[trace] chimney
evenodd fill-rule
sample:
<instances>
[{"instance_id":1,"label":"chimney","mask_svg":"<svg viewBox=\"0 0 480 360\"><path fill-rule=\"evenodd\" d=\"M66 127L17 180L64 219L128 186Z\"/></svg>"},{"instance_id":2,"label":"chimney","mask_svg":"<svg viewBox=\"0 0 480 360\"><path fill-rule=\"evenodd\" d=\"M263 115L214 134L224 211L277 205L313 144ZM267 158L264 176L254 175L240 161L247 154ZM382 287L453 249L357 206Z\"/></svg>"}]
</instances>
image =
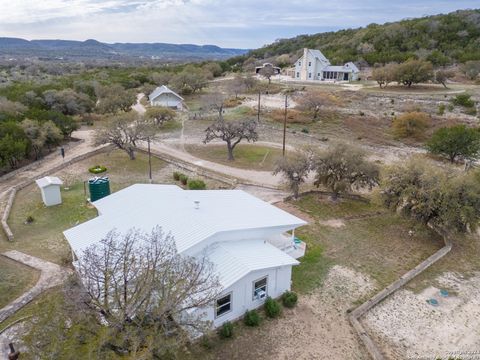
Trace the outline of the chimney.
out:
<instances>
[{"instance_id":1,"label":"chimney","mask_svg":"<svg viewBox=\"0 0 480 360\"><path fill-rule=\"evenodd\" d=\"M199 209L200 205L200 201L196 200L195 202L194 200L194 207L195 209Z\"/></svg>"}]
</instances>

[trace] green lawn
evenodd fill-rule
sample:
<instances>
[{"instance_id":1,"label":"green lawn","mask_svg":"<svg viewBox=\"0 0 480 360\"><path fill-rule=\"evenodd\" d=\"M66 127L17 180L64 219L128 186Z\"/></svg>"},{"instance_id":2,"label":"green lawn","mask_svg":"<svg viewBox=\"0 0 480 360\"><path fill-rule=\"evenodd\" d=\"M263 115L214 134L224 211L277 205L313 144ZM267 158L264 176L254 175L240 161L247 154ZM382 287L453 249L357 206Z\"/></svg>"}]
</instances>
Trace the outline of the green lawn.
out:
<instances>
[{"instance_id":1,"label":"green lawn","mask_svg":"<svg viewBox=\"0 0 480 360\"><path fill-rule=\"evenodd\" d=\"M94 217L98 214L93 206L86 203L83 182L94 176L87 169L95 165L104 165L108 169L106 175L111 179L111 190L116 191L135 183L148 183L148 159L146 155L138 152L136 160L130 160L124 151L115 150L108 153L103 153L75 164L57 174L64 180L68 177L72 178L68 191L62 187L62 204L55 206L45 207L42 201L40 192L35 184L30 185L17 193L9 219L9 224L15 236L14 242L9 242L4 239L0 240L0 252L13 249L54 262L61 265L65 265L71 263L71 254L67 243L63 236L62 231ZM158 182L164 182L171 181L171 173L165 174L165 162L152 157L152 166L153 178ZM24 223L29 215L35 220L29 224Z\"/></svg>"},{"instance_id":2,"label":"green lawn","mask_svg":"<svg viewBox=\"0 0 480 360\"><path fill-rule=\"evenodd\" d=\"M247 169L269 171L273 171L276 163L282 156L282 150L280 149L257 145L245 144L238 144L234 150L235 161L228 161L227 156L227 149L226 145L214 144L216 145L192 145L186 146L187 151L200 158L229 166Z\"/></svg>"},{"instance_id":3,"label":"green lawn","mask_svg":"<svg viewBox=\"0 0 480 360\"><path fill-rule=\"evenodd\" d=\"M299 292L304 293L312 290L322 283L329 266L336 264L348 267L370 276L377 282L378 288L382 288L395 280L439 249L443 244L439 236L427 228L384 209L380 205L363 203L358 201L345 199L335 203L317 194L311 194L291 203L314 219L309 225L297 230L295 234L307 243L307 252L300 265L294 268L293 275L293 286ZM343 219L345 226L337 228L321 225L320 220ZM409 230L414 230L414 236L409 236Z\"/></svg>"},{"instance_id":4,"label":"green lawn","mask_svg":"<svg viewBox=\"0 0 480 360\"><path fill-rule=\"evenodd\" d=\"M0 308L5 306L35 284L38 280L39 274L37 271L0 255Z\"/></svg>"}]
</instances>

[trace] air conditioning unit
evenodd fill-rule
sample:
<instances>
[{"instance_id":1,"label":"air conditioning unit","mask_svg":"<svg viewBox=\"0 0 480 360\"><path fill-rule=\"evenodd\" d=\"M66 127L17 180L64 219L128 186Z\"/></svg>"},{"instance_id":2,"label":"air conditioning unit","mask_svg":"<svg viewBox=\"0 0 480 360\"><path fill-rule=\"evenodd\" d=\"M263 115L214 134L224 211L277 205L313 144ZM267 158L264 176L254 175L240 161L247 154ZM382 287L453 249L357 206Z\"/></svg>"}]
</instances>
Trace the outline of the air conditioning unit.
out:
<instances>
[{"instance_id":1,"label":"air conditioning unit","mask_svg":"<svg viewBox=\"0 0 480 360\"><path fill-rule=\"evenodd\" d=\"M265 294L267 293L263 290L260 289L256 291L255 295L255 299L259 300L266 299L267 294Z\"/></svg>"}]
</instances>

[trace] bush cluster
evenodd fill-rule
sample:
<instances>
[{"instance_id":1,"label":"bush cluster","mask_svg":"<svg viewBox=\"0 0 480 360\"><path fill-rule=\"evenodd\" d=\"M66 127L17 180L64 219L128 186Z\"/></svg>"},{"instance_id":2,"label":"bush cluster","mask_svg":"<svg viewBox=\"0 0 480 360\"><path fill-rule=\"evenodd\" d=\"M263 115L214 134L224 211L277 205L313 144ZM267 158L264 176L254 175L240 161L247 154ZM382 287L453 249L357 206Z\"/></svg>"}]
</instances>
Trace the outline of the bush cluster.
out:
<instances>
[{"instance_id":1,"label":"bush cluster","mask_svg":"<svg viewBox=\"0 0 480 360\"><path fill-rule=\"evenodd\" d=\"M471 108L475 106L475 102L471 99L471 95L469 94L458 94L452 99L452 103L457 106L461 106L467 108Z\"/></svg>"},{"instance_id":2,"label":"bush cluster","mask_svg":"<svg viewBox=\"0 0 480 360\"><path fill-rule=\"evenodd\" d=\"M284 306L288 308L292 308L296 306L298 299L298 297L296 293L291 291L286 291L282 296L282 302Z\"/></svg>"},{"instance_id":3,"label":"bush cluster","mask_svg":"<svg viewBox=\"0 0 480 360\"><path fill-rule=\"evenodd\" d=\"M233 337L234 329L233 325L231 322L227 321L228 322L225 322L219 330L219 334L221 338L231 338Z\"/></svg>"},{"instance_id":4,"label":"bush cluster","mask_svg":"<svg viewBox=\"0 0 480 360\"><path fill-rule=\"evenodd\" d=\"M205 190L206 188L206 184L203 180L199 179L188 179L188 188L191 190Z\"/></svg>"},{"instance_id":5,"label":"bush cluster","mask_svg":"<svg viewBox=\"0 0 480 360\"><path fill-rule=\"evenodd\" d=\"M277 300L273 299L270 297L268 297L265 303L265 309L266 315L270 318L277 318L281 313L281 309L280 305Z\"/></svg>"},{"instance_id":6,"label":"bush cluster","mask_svg":"<svg viewBox=\"0 0 480 360\"><path fill-rule=\"evenodd\" d=\"M255 327L259 325L261 321L261 319L259 313L255 310L247 310L244 316L244 321L245 325L252 327Z\"/></svg>"}]
</instances>

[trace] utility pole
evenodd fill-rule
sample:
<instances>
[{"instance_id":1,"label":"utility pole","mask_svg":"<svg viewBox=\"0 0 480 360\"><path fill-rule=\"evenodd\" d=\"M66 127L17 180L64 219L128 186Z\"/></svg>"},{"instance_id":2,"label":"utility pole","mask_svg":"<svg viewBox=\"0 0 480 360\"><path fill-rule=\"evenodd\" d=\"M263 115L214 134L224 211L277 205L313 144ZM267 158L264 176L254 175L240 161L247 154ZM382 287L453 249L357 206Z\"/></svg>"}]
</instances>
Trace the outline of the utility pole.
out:
<instances>
[{"instance_id":1,"label":"utility pole","mask_svg":"<svg viewBox=\"0 0 480 360\"><path fill-rule=\"evenodd\" d=\"M257 116L257 121L259 124L260 120L260 104L261 96L261 92L259 89L258 97L258 101Z\"/></svg>"},{"instance_id":2,"label":"utility pole","mask_svg":"<svg viewBox=\"0 0 480 360\"><path fill-rule=\"evenodd\" d=\"M285 103L284 114L284 118L283 137L283 144L282 153L283 157L285 157L286 139L286 134L287 116L288 99L288 95L286 92L285 97Z\"/></svg>"},{"instance_id":3,"label":"utility pole","mask_svg":"<svg viewBox=\"0 0 480 360\"><path fill-rule=\"evenodd\" d=\"M151 157L150 139L150 137L147 138L148 148L148 152L149 170L149 180L151 184L152 182L152 174Z\"/></svg>"}]
</instances>

